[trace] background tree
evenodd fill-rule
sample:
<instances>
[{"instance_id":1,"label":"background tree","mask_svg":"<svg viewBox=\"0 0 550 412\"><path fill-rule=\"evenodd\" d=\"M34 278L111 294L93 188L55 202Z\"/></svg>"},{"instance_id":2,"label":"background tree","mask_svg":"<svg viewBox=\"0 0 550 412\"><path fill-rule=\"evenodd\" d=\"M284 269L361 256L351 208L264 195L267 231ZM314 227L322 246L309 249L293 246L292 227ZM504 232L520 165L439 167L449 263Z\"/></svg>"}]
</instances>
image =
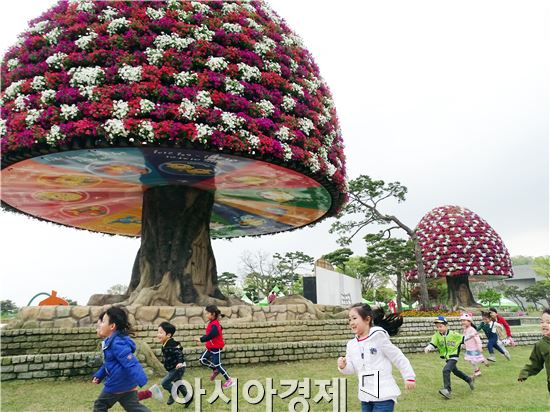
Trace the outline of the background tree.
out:
<instances>
[{"instance_id":1,"label":"background tree","mask_svg":"<svg viewBox=\"0 0 550 412\"><path fill-rule=\"evenodd\" d=\"M522 309L520 310L526 311L526 309L522 299L523 295L523 291L517 286L513 285L507 285L502 282L502 284L498 286L498 290L500 290L504 296L512 301L518 305Z\"/></svg>"},{"instance_id":2,"label":"background tree","mask_svg":"<svg viewBox=\"0 0 550 412\"><path fill-rule=\"evenodd\" d=\"M112 286L107 290L108 295L109 294L120 295L125 295L128 288L128 286L126 285L120 284L116 284Z\"/></svg>"},{"instance_id":3,"label":"background tree","mask_svg":"<svg viewBox=\"0 0 550 412\"><path fill-rule=\"evenodd\" d=\"M534 284L522 290L522 295L527 302L533 303L536 310L537 310L541 300L545 300L550 307L550 281L539 281Z\"/></svg>"},{"instance_id":4,"label":"background tree","mask_svg":"<svg viewBox=\"0 0 550 412\"><path fill-rule=\"evenodd\" d=\"M550 256L541 256L534 258L532 269L536 272L536 273L549 279L550 279Z\"/></svg>"},{"instance_id":5,"label":"background tree","mask_svg":"<svg viewBox=\"0 0 550 412\"><path fill-rule=\"evenodd\" d=\"M511 257L512 263L515 265L529 265L533 263L534 259L534 258L530 256L526 256L518 255L519 256L515 256Z\"/></svg>"},{"instance_id":6,"label":"background tree","mask_svg":"<svg viewBox=\"0 0 550 412\"><path fill-rule=\"evenodd\" d=\"M346 273L346 265L350 258L354 254L352 250L348 248L341 248L329 253L322 256L322 259L324 259L331 263L335 268L342 273Z\"/></svg>"},{"instance_id":7,"label":"background tree","mask_svg":"<svg viewBox=\"0 0 550 412\"><path fill-rule=\"evenodd\" d=\"M13 301L8 299L9 300L1 300L0 303L0 311L2 315L3 316L8 315L12 315L16 314L19 310L19 309Z\"/></svg>"},{"instance_id":8,"label":"background tree","mask_svg":"<svg viewBox=\"0 0 550 412\"><path fill-rule=\"evenodd\" d=\"M407 284L404 280L405 273L413 268L415 264L414 251L412 242L401 239L387 237L381 232L376 234L367 234L364 238L367 245L367 253L364 259L368 273L378 273L395 283L397 307L398 311L402 311L403 289L409 289Z\"/></svg>"},{"instance_id":9,"label":"background tree","mask_svg":"<svg viewBox=\"0 0 550 412\"><path fill-rule=\"evenodd\" d=\"M381 233L389 235L394 231L400 229L404 231L411 240L414 250L415 262L420 293L419 299L422 307L429 307L429 299L426 280L421 251L418 244L415 231L392 215L382 213L379 208L382 201L389 199L395 200L399 203L405 200L407 188L398 182L386 183L381 180L374 180L364 174L349 182L349 202L338 216L336 221L332 226L330 232L340 234L338 241L341 246L348 245L355 236L369 225L376 224L387 226Z\"/></svg>"},{"instance_id":10,"label":"background tree","mask_svg":"<svg viewBox=\"0 0 550 412\"><path fill-rule=\"evenodd\" d=\"M283 292L292 294L301 293L303 289L303 285L301 272L311 269L314 262L314 258L299 251L295 251L293 252L288 252L283 255L276 253L273 255L278 281L278 286Z\"/></svg>"},{"instance_id":11,"label":"background tree","mask_svg":"<svg viewBox=\"0 0 550 412\"><path fill-rule=\"evenodd\" d=\"M486 288L485 290L481 291L478 295L478 300L488 306L491 306L499 303L502 296L498 291L492 288Z\"/></svg>"},{"instance_id":12,"label":"background tree","mask_svg":"<svg viewBox=\"0 0 550 412\"><path fill-rule=\"evenodd\" d=\"M239 289L236 284L238 277L236 274L229 272L224 272L218 276L218 286L224 295L229 296L238 296Z\"/></svg>"}]
</instances>

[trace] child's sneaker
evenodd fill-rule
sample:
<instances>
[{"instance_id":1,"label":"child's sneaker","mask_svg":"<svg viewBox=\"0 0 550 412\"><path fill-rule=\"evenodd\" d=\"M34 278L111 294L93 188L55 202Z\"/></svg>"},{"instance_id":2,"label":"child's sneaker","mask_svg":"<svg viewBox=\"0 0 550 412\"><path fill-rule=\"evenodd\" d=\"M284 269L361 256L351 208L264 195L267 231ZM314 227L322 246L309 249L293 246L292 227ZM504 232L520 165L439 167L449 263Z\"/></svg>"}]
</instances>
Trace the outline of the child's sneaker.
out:
<instances>
[{"instance_id":1,"label":"child's sneaker","mask_svg":"<svg viewBox=\"0 0 550 412\"><path fill-rule=\"evenodd\" d=\"M225 389L232 387L236 382L230 378L226 380L227 381L223 383L222 388Z\"/></svg>"},{"instance_id":2,"label":"child's sneaker","mask_svg":"<svg viewBox=\"0 0 550 412\"><path fill-rule=\"evenodd\" d=\"M439 390L439 394L441 394L444 398L449 399L451 398L451 393L448 389L444 388Z\"/></svg>"},{"instance_id":3,"label":"child's sneaker","mask_svg":"<svg viewBox=\"0 0 550 412\"><path fill-rule=\"evenodd\" d=\"M474 380L477 377L481 376L481 371L478 369L474 371Z\"/></svg>"},{"instance_id":4,"label":"child's sneaker","mask_svg":"<svg viewBox=\"0 0 550 412\"><path fill-rule=\"evenodd\" d=\"M475 388L474 382L475 380L475 376L471 376L473 377L470 377L470 381L468 383L471 390L474 390Z\"/></svg>"},{"instance_id":5,"label":"child's sneaker","mask_svg":"<svg viewBox=\"0 0 550 412\"><path fill-rule=\"evenodd\" d=\"M511 357L510 353L506 350L504 354L504 355L507 360L511 361Z\"/></svg>"},{"instance_id":6,"label":"child's sneaker","mask_svg":"<svg viewBox=\"0 0 550 412\"><path fill-rule=\"evenodd\" d=\"M214 370L210 377L210 381L214 381L217 376L219 373L220 372L216 369L217 370Z\"/></svg>"},{"instance_id":7,"label":"child's sneaker","mask_svg":"<svg viewBox=\"0 0 550 412\"><path fill-rule=\"evenodd\" d=\"M153 384L149 389L150 392L151 390L152 398L160 402L164 402L164 398L163 393L159 386L157 384Z\"/></svg>"},{"instance_id":8,"label":"child's sneaker","mask_svg":"<svg viewBox=\"0 0 550 412\"><path fill-rule=\"evenodd\" d=\"M492 362L496 362L495 356L494 354L487 357L488 362L489 361Z\"/></svg>"}]
</instances>

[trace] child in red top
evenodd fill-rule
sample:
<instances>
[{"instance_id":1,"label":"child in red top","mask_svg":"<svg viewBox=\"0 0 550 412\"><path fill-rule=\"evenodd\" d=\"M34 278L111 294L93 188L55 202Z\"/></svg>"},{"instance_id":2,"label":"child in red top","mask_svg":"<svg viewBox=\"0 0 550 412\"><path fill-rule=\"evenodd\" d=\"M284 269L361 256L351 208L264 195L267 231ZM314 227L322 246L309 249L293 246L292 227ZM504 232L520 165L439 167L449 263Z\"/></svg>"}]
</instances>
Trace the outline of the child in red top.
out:
<instances>
[{"instance_id":1,"label":"child in red top","mask_svg":"<svg viewBox=\"0 0 550 412\"><path fill-rule=\"evenodd\" d=\"M231 378L221 364L221 352L224 346L222 328L218 320L219 316L223 316L216 305L208 305L205 309L209 322L206 327L206 333L197 340L205 344L206 350L199 359L200 363L214 370L209 380L213 381L220 372L226 380L222 386L225 389L233 386L235 382Z\"/></svg>"},{"instance_id":2,"label":"child in red top","mask_svg":"<svg viewBox=\"0 0 550 412\"><path fill-rule=\"evenodd\" d=\"M489 314L490 312L491 319L495 321L503 326L506 332L506 340L505 338L502 342L505 346L510 345L513 347L517 345L513 339L510 327L508 323L502 316L498 314L496 308L492 307L489 308Z\"/></svg>"}]
</instances>

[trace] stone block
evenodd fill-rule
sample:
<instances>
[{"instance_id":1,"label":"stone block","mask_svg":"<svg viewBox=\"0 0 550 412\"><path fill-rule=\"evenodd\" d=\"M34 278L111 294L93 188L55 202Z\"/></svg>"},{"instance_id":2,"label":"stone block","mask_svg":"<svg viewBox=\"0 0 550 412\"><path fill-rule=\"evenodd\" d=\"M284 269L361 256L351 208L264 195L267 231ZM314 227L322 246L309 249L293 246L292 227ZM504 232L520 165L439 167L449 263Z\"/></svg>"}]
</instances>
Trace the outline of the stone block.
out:
<instances>
[{"instance_id":1,"label":"stone block","mask_svg":"<svg viewBox=\"0 0 550 412\"><path fill-rule=\"evenodd\" d=\"M55 319L53 322L54 327L67 328L72 327L76 327L77 325L77 321L69 317L64 317L66 318Z\"/></svg>"},{"instance_id":2,"label":"stone block","mask_svg":"<svg viewBox=\"0 0 550 412\"><path fill-rule=\"evenodd\" d=\"M175 308L167 306L163 306L165 307L160 307L159 310L158 316L165 319L169 320L173 317L175 312Z\"/></svg>"},{"instance_id":3,"label":"stone block","mask_svg":"<svg viewBox=\"0 0 550 412\"><path fill-rule=\"evenodd\" d=\"M39 323L37 320L33 319L28 319L30 320L26 320L22 325L22 328L25 329L34 329L39 327Z\"/></svg>"},{"instance_id":4,"label":"stone block","mask_svg":"<svg viewBox=\"0 0 550 412\"><path fill-rule=\"evenodd\" d=\"M266 316L264 312L263 311L253 312L253 321L256 322L261 322L266 321Z\"/></svg>"},{"instance_id":5,"label":"stone block","mask_svg":"<svg viewBox=\"0 0 550 412\"><path fill-rule=\"evenodd\" d=\"M192 316L194 317L190 317L188 322L190 323L188 324L203 324L205 323L204 319L200 316Z\"/></svg>"},{"instance_id":6,"label":"stone block","mask_svg":"<svg viewBox=\"0 0 550 412\"><path fill-rule=\"evenodd\" d=\"M90 316L86 316L81 318L78 320L78 326L81 327L85 326L89 326L92 324L92 320L91 320ZM97 323L97 320L96 321Z\"/></svg>"},{"instance_id":7,"label":"stone block","mask_svg":"<svg viewBox=\"0 0 550 412\"><path fill-rule=\"evenodd\" d=\"M69 317L71 312L71 307L69 306L60 305L55 307L55 316L56 318L60 318Z\"/></svg>"},{"instance_id":8,"label":"stone block","mask_svg":"<svg viewBox=\"0 0 550 412\"><path fill-rule=\"evenodd\" d=\"M40 308L39 306L39 311L37 316L36 319L42 321L53 320L55 317L55 313L56 307L54 306L41 306Z\"/></svg>"},{"instance_id":9,"label":"stone block","mask_svg":"<svg viewBox=\"0 0 550 412\"><path fill-rule=\"evenodd\" d=\"M32 373L32 377L35 378L47 378L49 375L48 371L36 371Z\"/></svg>"},{"instance_id":10,"label":"stone block","mask_svg":"<svg viewBox=\"0 0 550 412\"><path fill-rule=\"evenodd\" d=\"M18 364L14 366L14 372L18 373L21 372L27 372L29 369L29 365L27 364Z\"/></svg>"},{"instance_id":11,"label":"stone block","mask_svg":"<svg viewBox=\"0 0 550 412\"><path fill-rule=\"evenodd\" d=\"M81 319L85 317L89 317L90 315L90 307L88 306L73 306L71 312L71 316L76 319Z\"/></svg>"},{"instance_id":12,"label":"stone block","mask_svg":"<svg viewBox=\"0 0 550 412\"><path fill-rule=\"evenodd\" d=\"M159 307L149 306L138 307L135 313L135 318L138 320L145 321L150 323L156 319L159 313Z\"/></svg>"}]
</instances>

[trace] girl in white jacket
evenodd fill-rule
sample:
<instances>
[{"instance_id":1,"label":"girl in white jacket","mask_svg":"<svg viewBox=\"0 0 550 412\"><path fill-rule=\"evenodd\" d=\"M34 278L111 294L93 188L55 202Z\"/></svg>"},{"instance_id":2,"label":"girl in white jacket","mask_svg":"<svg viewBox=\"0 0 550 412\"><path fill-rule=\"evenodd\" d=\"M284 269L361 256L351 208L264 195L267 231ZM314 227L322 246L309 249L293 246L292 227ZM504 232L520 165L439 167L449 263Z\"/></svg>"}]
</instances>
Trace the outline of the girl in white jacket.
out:
<instances>
[{"instance_id":1,"label":"girl in white jacket","mask_svg":"<svg viewBox=\"0 0 550 412\"><path fill-rule=\"evenodd\" d=\"M356 304L349 309L349 326L356 336L347 343L346 356L338 358L338 369L343 373L348 374L357 373L359 380L358 396L361 403L361 412L390 412L394 410L396 399L401 393L392 375L392 363L398 368L405 382L405 389L414 389L416 385L415 380L415 374L409 361L398 347L391 343L388 332L393 335L397 332L402 323L402 318L391 314L384 318L381 308L374 311L366 304Z\"/></svg>"}]
</instances>

